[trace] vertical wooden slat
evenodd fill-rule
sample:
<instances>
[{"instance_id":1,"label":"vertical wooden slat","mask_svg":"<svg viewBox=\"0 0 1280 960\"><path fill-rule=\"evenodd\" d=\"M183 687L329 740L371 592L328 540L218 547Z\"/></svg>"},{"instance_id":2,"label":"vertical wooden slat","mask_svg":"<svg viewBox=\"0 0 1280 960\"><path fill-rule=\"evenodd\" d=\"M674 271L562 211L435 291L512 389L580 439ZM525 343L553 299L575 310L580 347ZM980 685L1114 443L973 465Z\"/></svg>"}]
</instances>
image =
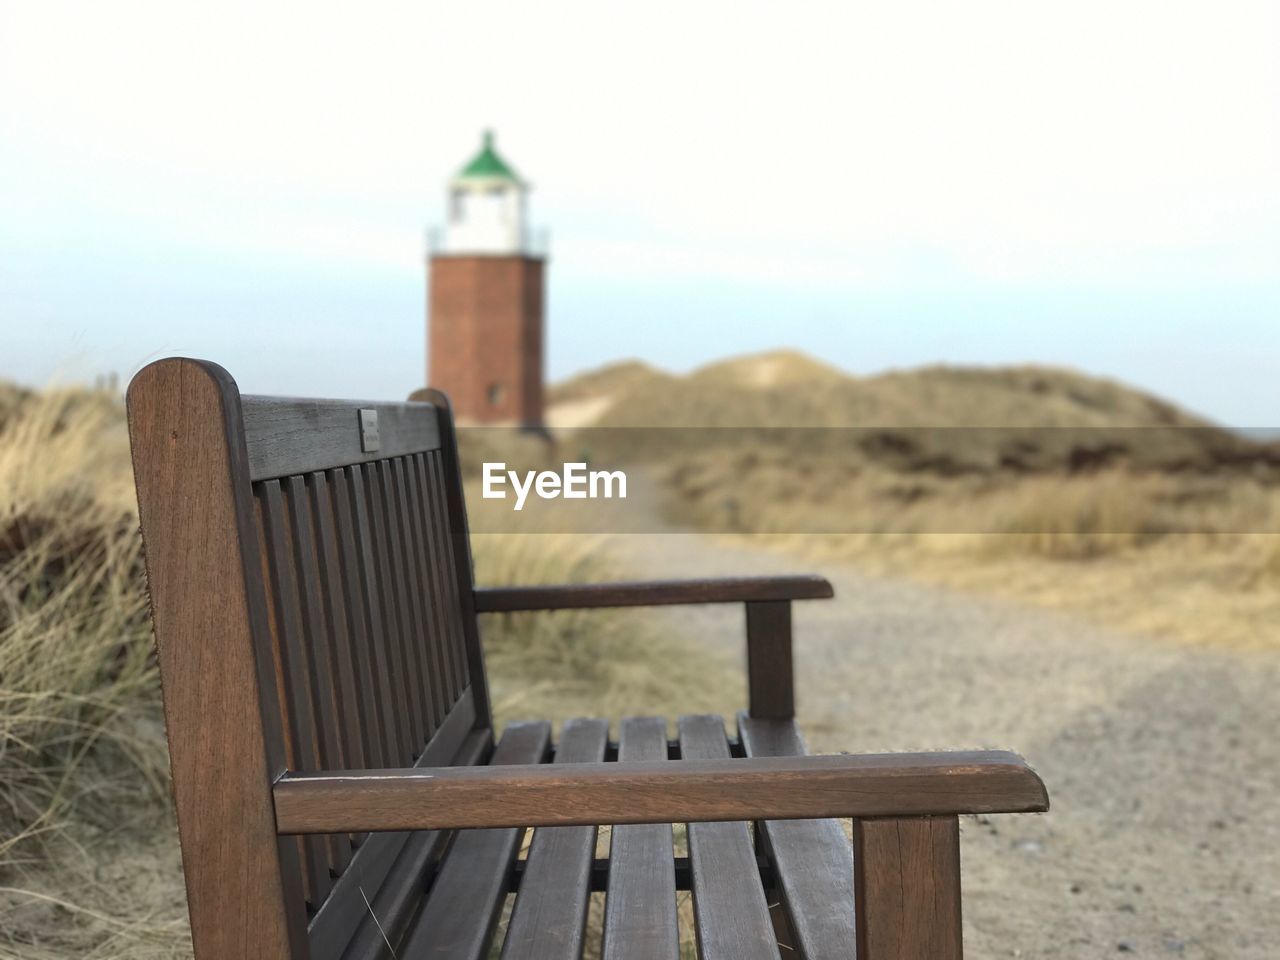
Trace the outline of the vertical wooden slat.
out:
<instances>
[{"instance_id":1,"label":"vertical wooden slat","mask_svg":"<svg viewBox=\"0 0 1280 960\"><path fill-rule=\"evenodd\" d=\"M302 642L310 668L311 694L316 717L319 762L322 768L332 770L346 768L349 764L342 726L342 704L333 662L333 645L321 598L323 582L319 567L311 501L304 477L290 477L284 483L285 498L294 551L294 561L302 618ZM328 839L331 870L339 875L350 863L352 838L335 836Z\"/></svg>"},{"instance_id":2,"label":"vertical wooden slat","mask_svg":"<svg viewBox=\"0 0 1280 960\"><path fill-rule=\"evenodd\" d=\"M757 853L764 851L773 863L777 891L786 910L788 923L796 947L806 960L841 960L848 957L856 938L853 853L840 822L833 819L770 821L758 823ZM747 757L802 756L807 752L795 720L762 720L739 714L740 740Z\"/></svg>"},{"instance_id":3,"label":"vertical wooden slat","mask_svg":"<svg viewBox=\"0 0 1280 960\"><path fill-rule=\"evenodd\" d=\"M410 519L407 525L417 562L418 596L423 625L422 648L425 676L430 698L436 707L433 723L437 727L450 708L446 677L446 662L443 658L442 639L446 628L438 583L438 572L427 549L427 540L430 530L426 522L421 495L418 457L407 457L402 460L405 491Z\"/></svg>"},{"instance_id":4,"label":"vertical wooden slat","mask_svg":"<svg viewBox=\"0 0 1280 960\"><path fill-rule=\"evenodd\" d=\"M405 568L399 528L403 521L398 511L390 477L390 466L385 460L366 466L371 473L370 486L377 508L376 526L385 571L382 596L389 632L387 639L395 672L396 690L410 751L401 762L409 765L420 755L426 740L426 730L423 721L424 712L415 673L412 649L412 626L404 576Z\"/></svg>"},{"instance_id":5,"label":"vertical wooden slat","mask_svg":"<svg viewBox=\"0 0 1280 960\"><path fill-rule=\"evenodd\" d=\"M381 660L389 691L390 720L395 732L395 759L397 767L412 764L410 755L415 754L414 737L409 724L411 711L404 683L405 672L401 657L400 625L394 586L394 567L386 525L378 463L369 463L358 468L363 476L366 514L375 574L374 605L380 614L382 629L374 638L374 648Z\"/></svg>"},{"instance_id":6,"label":"vertical wooden slat","mask_svg":"<svg viewBox=\"0 0 1280 960\"><path fill-rule=\"evenodd\" d=\"M347 765L346 747L340 732L340 700L331 660L332 645L321 599L322 580L320 575L310 500L303 477L291 477L284 482L289 523L293 533L294 565L300 601L303 645L311 668L312 698L316 715L320 764L325 769L341 769Z\"/></svg>"},{"instance_id":7,"label":"vertical wooden slat","mask_svg":"<svg viewBox=\"0 0 1280 960\"><path fill-rule=\"evenodd\" d=\"M447 513L451 561L448 568L455 578L456 592L464 641L469 685L483 726L492 727L492 716L487 677L474 603L474 573L454 421L448 399L438 391L428 389L423 395L437 407L441 448L429 454L436 467L442 493L441 506Z\"/></svg>"},{"instance_id":8,"label":"vertical wooden slat","mask_svg":"<svg viewBox=\"0 0 1280 960\"><path fill-rule=\"evenodd\" d=\"M457 696L462 669L459 660L461 653L453 641L457 631L455 616L456 605L453 601L453 580L449 571L450 559L447 531L433 502L433 480L426 454L419 454L416 458L422 508L424 515L425 545L433 575L434 602L439 612L441 629L436 639L439 658L444 671L443 681L450 698Z\"/></svg>"},{"instance_id":9,"label":"vertical wooden slat","mask_svg":"<svg viewBox=\"0 0 1280 960\"><path fill-rule=\"evenodd\" d=\"M486 957L524 829L515 828L464 830L457 834L422 909L396 955L404 960L427 958L446 960L479 960ZM549 724L543 722L508 724L490 761L493 765L540 763L549 747Z\"/></svg>"},{"instance_id":10,"label":"vertical wooden slat","mask_svg":"<svg viewBox=\"0 0 1280 960\"><path fill-rule=\"evenodd\" d=\"M306 960L308 954L300 873L292 845L276 838L271 783L285 769L284 746L272 664L262 649L267 637L266 604L237 387L222 367L185 359L168 359L147 366L133 379L128 396L129 425L150 600L156 640L195 960Z\"/></svg>"},{"instance_id":11,"label":"vertical wooden slat","mask_svg":"<svg viewBox=\"0 0 1280 960\"><path fill-rule=\"evenodd\" d=\"M402 572L403 596L409 625L406 635L415 696L419 711L418 725L424 744L435 730L437 709L428 679L429 663L426 650L427 621L425 608L421 601L425 588L413 537L413 516L408 497L403 457L388 462L389 493L397 520L395 527L398 553L402 560Z\"/></svg>"},{"instance_id":12,"label":"vertical wooden slat","mask_svg":"<svg viewBox=\"0 0 1280 960\"><path fill-rule=\"evenodd\" d=\"M367 649L375 680L376 707L381 717L384 736L385 763L390 766L401 766L409 750L409 739L403 728L403 714L397 708L388 655L388 641L386 623L384 619L373 534L368 508L366 475L361 465L346 470L352 496L352 510L365 603Z\"/></svg>"},{"instance_id":13,"label":"vertical wooden slat","mask_svg":"<svg viewBox=\"0 0 1280 960\"><path fill-rule=\"evenodd\" d=\"M370 764L382 767L395 765L388 747L389 740L384 713L380 706L380 692L369 639L370 600L367 595L365 550L356 526L354 506L360 499L354 492L349 468L330 471L338 539L338 556L346 611L350 649L359 678L358 688L366 740L366 755Z\"/></svg>"},{"instance_id":14,"label":"vertical wooden slat","mask_svg":"<svg viewBox=\"0 0 1280 960\"><path fill-rule=\"evenodd\" d=\"M384 946L383 931L395 941L396 933L421 904L423 891L429 880L421 870L410 870L411 876L405 877L403 857L408 849L419 849L424 840L439 854L440 850L434 839L447 842L449 834L417 832L413 833L381 832L366 835L347 872L336 880L329 898L310 923L309 930L313 960L389 960L379 946ZM425 750L416 766L427 767L477 764L490 755L493 748L490 732L476 730L474 708L469 692L462 697ZM409 884L403 889L396 888L401 881ZM426 863L411 854L425 869Z\"/></svg>"},{"instance_id":15,"label":"vertical wooden slat","mask_svg":"<svg viewBox=\"0 0 1280 960\"><path fill-rule=\"evenodd\" d=\"M462 643L461 616L457 598L458 584L457 573L453 567L453 551L449 542L449 528L445 516L434 464L435 453L424 453L422 459L424 506L431 517L431 531L430 546L443 590L439 600L444 612L444 634L441 638L448 656L449 670L449 686L460 691L466 684L466 653Z\"/></svg>"},{"instance_id":16,"label":"vertical wooden slat","mask_svg":"<svg viewBox=\"0 0 1280 960\"><path fill-rule=\"evenodd\" d=\"M255 538L260 547L260 579L268 593L265 620L266 629L259 642L259 656L270 660L271 666L271 679L279 712L278 722L283 742L284 760L286 769L299 769L307 763L301 755L295 730L297 726L289 720L293 704L277 619L276 604L270 600L270 585L273 580L271 553L265 546L266 532L261 499L255 496L254 502ZM292 839L293 852L301 870L300 881L305 900L312 905L316 904L318 895L313 877L316 869L313 843L309 844L306 837L299 836Z\"/></svg>"},{"instance_id":17,"label":"vertical wooden slat","mask_svg":"<svg viewBox=\"0 0 1280 960\"><path fill-rule=\"evenodd\" d=\"M406 598L413 627L411 647L415 665L415 677L424 713L421 721L428 737L433 734L444 714L445 705L440 702L431 683L432 665L429 652L429 636L431 629L431 610L426 600L428 591L427 575L419 548L418 511L412 499L409 481L409 464L403 456L391 462L391 477L400 519L398 526L402 554L405 559Z\"/></svg>"},{"instance_id":18,"label":"vertical wooden slat","mask_svg":"<svg viewBox=\"0 0 1280 960\"><path fill-rule=\"evenodd\" d=\"M962 960L958 817L952 816L855 820L854 825L855 869L859 960Z\"/></svg>"},{"instance_id":19,"label":"vertical wooden slat","mask_svg":"<svg viewBox=\"0 0 1280 960\"><path fill-rule=\"evenodd\" d=\"M746 602L747 660L750 716L759 719L790 719L795 715L792 651L791 607L790 601Z\"/></svg>"},{"instance_id":20,"label":"vertical wooden slat","mask_svg":"<svg viewBox=\"0 0 1280 960\"><path fill-rule=\"evenodd\" d=\"M695 919L701 960L779 960L780 952L758 870L747 822L706 822L687 825ZM688 759L730 759L730 751L722 720L717 716L686 716L679 719L681 757Z\"/></svg>"},{"instance_id":21,"label":"vertical wooden slat","mask_svg":"<svg viewBox=\"0 0 1280 960\"><path fill-rule=\"evenodd\" d=\"M287 727L293 748L292 756L293 768L299 770L320 770L326 767L317 732L316 705L313 699L312 669L303 632L291 532L279 480L258 484L258 495L267 556L274 615L271 621L279 657L280 675L284 685ZM313 836L302 839L309 901L317 908L328 894L330 887L330 860L338 858L338 838Z\"/></svg>"},{"instance_id":22,"label":"vertical wooden slat","mask_svg":"<svg viewBox=\"0 0 1280 960\"><path fill-rule=\"evenodd\" d=\"M454 650L454 660L460 673L457 681L466 686L471 677L471 661L479 648L468 643L467 616L471 619L470 627L475 628L475 613L468 614L463 604L464 599L468 608L471 603L471 579L470 546L463 552L458 548L457 525L462 518L453 514L444 482L444 468L439 451L432 451L425 456L431 478L431 500L436 510L436 523L444 533L442 544L444 556L444 571L447 578L449 619L453 627L449 634Z\"/></svg>"},{"instance_id":23,"label":"vertical wooden slat","mask_svg":"<svg viewBox=\"0 0 1280 960\"><path fill-rule=\"evenodd\" d=\"M366 768L368 764L365 725L355 666L353 660L335 528L334 510L328 477L323 473L313 473L306 479L315 526L317 574L324 605L325 634L329 640L333 676L339 712L345 764L354 769Z\"/></svg>"},{"instance_id":24,"label":"vertical wooden slat","mask_svg":"<svg viewBox=\"0 0 1280 960\"><path fill-rule=\"evenodd\" d=\"M679 943L672 826L668 824L615 825L611 841L602 951L603 960L679 960ZM657 717L627 717L621 721L618 762L664 761L668 755L665 720Z\"/></svg>"}]
</instances>

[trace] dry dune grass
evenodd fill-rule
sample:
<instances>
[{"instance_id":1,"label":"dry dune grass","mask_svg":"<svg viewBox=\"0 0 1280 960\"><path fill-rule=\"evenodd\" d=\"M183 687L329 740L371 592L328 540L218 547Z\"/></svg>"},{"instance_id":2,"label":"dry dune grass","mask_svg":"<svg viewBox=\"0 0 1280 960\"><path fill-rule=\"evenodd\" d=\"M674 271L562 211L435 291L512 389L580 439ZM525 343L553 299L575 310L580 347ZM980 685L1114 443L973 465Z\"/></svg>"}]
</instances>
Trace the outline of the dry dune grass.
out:
<instances>
[{"instance_id":1,"label":"dry dune grass","mask_svg":"<svg viewBox=\"0 0 1280 960\"><path fill-rule=\"evenodd\" d=\"M629 714L652 713L674 718L676 712L731 712L737 705L732 698L738 676L735 666L683 641L642 610L569 610L565 611L486 615L481 622L496 721L541 718L559 722L572 717L596 715L616 719ZM591 582L626 578L626 570L609 538L590 534L544 533L516 527L516 532L473 535L478 584L486 585ZM562 530L564 525L550 521L549 527Z\"/></svg>"},{"instance_id":2,"label":"dry dune grass","mask_svg":"<svg viewBox=\"0 0 1280 960\"><path fill-rule=\"evenodd\" d=\"M866 569L1006 595L1087 615L1113 626L1158 633L1171 639L1246 649L1274 649L1280 642L1275 626L1280 603L1280 452L1210 426L1165 402L1109 381L1046 368L969 369L933 368L862 378L848 377L803 355L784 353L730 360L679 378L629 365L616 385L606 369L573 381L556 392L581 404L594 395L614 398L595 426L856 426L859 431L775 431L759 443L735 432L695 431L697 442L650 460L675 519L714 532L762 534L769 543L818 558L853 560ZM650 435L615 431L625 444Z\"/></svg>"},{"instance_id":3,"label":"dry dune grass","mask_svg":"<svg viewBox=\"0 0 1280 960\"><path fill-rule=\"evenodd\" d=\"M128 453L119 401L99 393L63 389L24 397L7 409L0 430L0 838L0 957L124 956L149 958L182 955L182 920L172 911L174 897L161 895L121 910L121 887L108 879L123 825L148 828L143 843L157 832L172 847L172 831L164 803L167 765L145 607Z\"/></svg>"},{"instance_id":4,"label":"dry dune grass","mask_svg":"<svg viewBox=\"0 0 1280 960\"><path fill-rule=\"evenodd\" d=\"M0 430L0 706L3 751L0 762L5 841L0 852L15 855L56 825L73 802L82 810L105 813L117 800L113 789L137 790L105 779L86 795L78 797L73 776L84 766L102 763L136 773L147 790L157 794L163 781L163 755L157 755L155 732L138 719L154 711L156 697L143 595L139 587L141 556L131 508L132 489L118 403L102 395L65 391L32 398L13 411Z\"/></svg>"},{"instance_id":5,"label":"dry dune grass","mask_svg":"<svg viewBox=\"0 0 1280 960\"><path fill-rule=\"evenodd\" d=\"M1097 474L1004 479L903 477L890 471L864 470L857 478L833 485L821 469L803 471L785 463L762 462L745 474L735 471L732 459L704 452L697 461L670 468L664 477L675 517L716 532L763 534L766 542L813 558L854 561L865 570L1001 595L1078 613L1105 625L1159 635L1169 640L1247 650L1275 650L1280 643L1280 486L1240 476L1190 478L1149 472L1104 471ZM736 496L726 500L722 493L730 484Z\"/></svg>"},{"instance_id":6,"label":"dry dune grass","mask_svg":"<svg viewBox=\"0 0 1280 960\"><path fill-rule=\"evenodd\" d=\"M1272 536L1265 538L1261 561L1258 563L1255 576L1255 582L1260 585L1280 585L1280 537Z\"/></svg>"},{"instance_id":7,"label":"dry dune grass","mask_svg":"<svg viewBox=\"0 0 1280 960\"><path fill-rule=\"evenodd\" d=\"M547 403L553 407L562 403L580 400L594 400L605 394L611 394L628 389L634 385L642 385L669 378L666 374L647 364L636 360L627 360L614 363L592 371L588 371L561 383L549 385L547 389Z\"/></svg>"},{"instance_id":8,"label":"dry dune grass","mask_svg":"<svg viewBox=\"0 0 1280 960\"><path fill-rule=\"evenodd\" d=\"M718 362L680 377L631 361L592 371L552 388L547 396L553 415L557 404L609 396L612 402L594 423L598 426L894 426L1042 427L1205 426L1204 422L1159 399L1114 382L1052 367L965 368L937 366L857 378L796 351L779 351Z\"/></svg>"}]
</instances>

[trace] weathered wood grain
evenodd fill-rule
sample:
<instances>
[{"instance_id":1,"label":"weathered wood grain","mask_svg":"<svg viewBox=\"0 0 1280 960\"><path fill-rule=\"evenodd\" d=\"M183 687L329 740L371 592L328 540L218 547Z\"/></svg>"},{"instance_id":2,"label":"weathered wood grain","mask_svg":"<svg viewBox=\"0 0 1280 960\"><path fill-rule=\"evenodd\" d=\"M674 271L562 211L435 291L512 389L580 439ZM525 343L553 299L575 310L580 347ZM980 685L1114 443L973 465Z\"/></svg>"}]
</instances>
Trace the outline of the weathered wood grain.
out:
<instances>
[{"instance_id":1,"label":"weathered wood grain","mask_svg":"<svg viewBox=\"0 0 1280 960\"><path fill-rule=\"evenodd\" d=\"M324 632L330 643L330 657L338 709L341 715L340 728L344 744L345 768L366 768L374 764L368 757L369 744L367 728L371 721L358 682L348 626L342 568L339 558L330 478L325 472L308 476L307 484L315 525L317 589L323 600Z\"/></svg>"},{"instance_id":2,"label":"weathered wood grain","mask_svg":"<svg viewBox=\"0 0 1280 960\"><path fill-rule=\"evenodd\" d=\"M790 601L750 601L745 605L746 615L748 687L750 715L754 717L787 720L795 715L795 699L792 654L792 622Z\"/></svg>"},{"instance_id":3,"label":"weathered wood grain","mask_svg":"<svg viewBox=\"0 0 1280 960\"><path fill-rule=\"evenodd\" d=\"M699 952L701 960L779 960L780 952L756 863L748 822L693 822L688 825L688 844L692 875L692 891ZM697 761L727 760L730 756L725 730L720 716L680 717L679 730L682 761L670 764L678 768Z\"/></svg>"},{"instance_id":4,"label":"weathered wood grain","mask_svg":"<svg viewBox=\"0 0 1280 960\"><path fill-rule=\"evenodd\" d=\"M340 955L343 960L396 960L387 943L399 945L425 896L428 878L438 863L453 835L445 830L410 833L379 888L363 888L359 906L361 915L343 927L344 933L355 927L355 934ZM472 731L457 756L457 764L466 765L482 762L492 746L488 731ZM316 954L319 941L313 924L313 960L322 960Z\"/></svg>"},{"instance_id":5,"label":"weathered wood grain","mask_svg":"<svg viewBox=\"0 0 1280 960\"><path fill-rule=\"evenodd\" d=\"M407 897L415 908L421 897L421 889L404 891L398 889L388 875L411 837L421 834L372 833L355 852L350 866L334 883L332 892L310 923L311 960L339 960L348 941L369 946L378 925L369 922L369 910L366 899L373 902L380 922L401 923L407 918L395 911L404 908L403 898ZM468 766L485 761L492 743L489 731L474 731L476 717L471 695L466 691L428 745L419 761L420 766ZM394 905L386 906L389 898Z\"/></svg>"},{"instance_id":6,"label":"weathered wood grain","mask_svg":"<svg viewBox=\"0 0 1280 960\"><path fill-rule=\"evenodd\" d=\"M397 403L312 399L246 395L242 399L243 422L249 475L251 480L278 478L437 449L440 445L437 412L430 403ZM379 450L366 452L362 449L359 410L376 409L380 439Z\"/></svg>"},{"instance_id":7,"label":"weathered wood grain","mask_svg":"<svg viewBox=\"0 0 1280 960\"><path fill-rule=\"evenodd\" d=\"M1017 755L994 751L974 752L692 760L681 763L588 764L288 774L275 784L277 823L281 834L320 832L623 823L774 819L1044 811L1048 803L1042 782Z\"/></svg>"},{"instance_id":8,"label":"weathered wood grain","mask_svg":"<svg viewBox=\"0 0 1280 960\"><path fill-rule=\"evenodd\" d=\"M273 665L258 655L267 629L250 482L236 384L221 367L193 360L169 359L150 364L133 379L128 396L128 415L150 598L162 683L171 768L195 956L200 960L273 960L306 957L305 922L299 870L292 843L276 843L270 779L284 770L285 754Z\"/></svg>"},{"instance_id":9,"label":"weathered wood grain","mask_svg":"<svg viewBox=\"0 0 1280 960\"><path fill-rule=\"evenodd\" d=\"M775 601L831 598L834 594L829 582L820 576L773 576L669 581L627 582L519 587L489 587L475 589L475 609L479 613L563 609Z\"/></svg>"},{"instance_id":10,"label":"weathered wood grain","mask_svg":"<svg viewBox=\"0 0 1280 960\"><path fill-rule=\"evenodd\" d=\"M447 505L448 493L440 453L423 454L426 479L427 505L435 517L435 541L444 582L442 601L445 606L447 630L445 640L449 647L454 683L460 685L468 683L472 675L481 676L484 670L472 670L472 645L469 641L468 623L474 628L475 619L473 614L469 616L463 611L463 581L470 582L470 555L468 546L465 555L458 550L457 519Z\"/></svg>"},{"instance_id":11,"label":"weathered wood grain","mask_svg":"<svg viewBox=\"0 0 1280 960\"><path fill-rule=\"evenodd\" d=\"M858 960L962 960L959 833L957 817L867 819L854 822L858 924Z\"/></svg>"},{"instance_id":12,"label":"weathered wood grain","mask_svg":"<svg viewBox=\"0 0 1280 960\"><path fill-rule=\"evenodd\" d=\"M325 757L317 731L319 709L315 702L307 638L303 636L296 577L293 565L292 540L279 481L270 481L256 486L271 597L269 620L274 657L279 665L279 689L286 708L284 713L291 768L319 770L336 763L336 758ZM325 842L317 837L304 837L302 855L308 900L316 909L329 893L331 861L342 859L340 837L330 836Z\"/></svg>"},{"instance_id":13,"label":"weathered wood grain","mask_svg":"<svg viewBox=\"0 0 1280 960\"><path fill-rule=\"evenodd\" d=\"M377 513L370 509L368 476L365 466L357 465L346 470L351 496L351 513L356 541L360 583L364 599L365 631L364 648L374 680L377 707L383 719L384 753L396 766L406 766L410 763L411 739L408 732L406 711L399 707L397 697L397 680L391 660L392 628L389 622L390 612L383 600L385 569L380 560L373 520Z\"/></svg>"},{"instance_id":14,"label":"weathered wood grain","mask_svg":"<svg viewBox=\"0 0 1280 960\"><path fill-rule=\"evenodd\" d=\"M394 514L394 506L388 502L390 492L385 461L364 465L369 522L373 536L373 546L378 570L377 581L379 586L378 603L382 613L385 632L380 650L386 659L386 668L391 689L392 707L400 724L401 764L411 764L421 751L426 736L420 720L424 713L418 698L411 662L409 630L404 582L403 560L398 553L398 519Z\"/></svg>"},{"instance_id":15,"label":"weathered wood grain","mask_svg":"<svg viewBox=\"0 0 1280 960\"><path fill-rule=\"evenodd\" d=\"M679 942L672 826L668 823L614 826L610 849L602 951L603 960L679 960ZM667 759L666 722L659 717L629 717L621 722L618 763L656 762Z\"/></svg>"},{"instance_id":16,"label":"weathered wood grain","mask_svg":"<svg viewBox=\"0 0 1280 960\"><path fill-rule=\"evenodd\" d=\"M437 709L428 680L431 671L427 654L427 625L420 599L427 583L418 566L418 557L413 538L414 519L407 493L403 457L385 464L391 533L395 537L399 568L397 587L402 592L405 608L405 627L409 678L419 713L416 726L421 743L431 736L436 720Z\"/></svg>"},{"instance_id":17,"label":"weathered wood grain","mask_svg":"<svg viewBox=\"0 0 1280 960\"><path fill-rule=\"evenodd\" d=\"M483 647L481 643L474 602L474 570L455 426L447 396L429 388L424 395L439 411L439 428L442 440L441 449L424 455L442 495L435 499L444 513L443 529L447 529L451 550L445 569L450 579L450 599L457 604L465 646L467 680L476 695L477 708L488 725L493 725Z\"/></svg>"},{"instance_id":18,"label":"weathered wood grain","mask_svg":"<svg viewBox=\"0 0 1280 960\"><path fill-rule=\"evenodd\" d=\"M433 885L427 900L399 952L402 958L430 957L434 960L477 960L484 956L496 924L512 866L517 855L523 828L468 831L457 836ZM549 749L550 729L547 723L509 724L490 762L496 765L537 763Z\"/></svg>"},{"instance_id":19,"label":"weathered wood grain","mask_svg":"<svg viewBox=\"0 0 1280 960\"><path fill-rule=\"evenodd\" d=\"M798 951L807 960L847 960L856 941L853 856L851 846L838 820L820 820L765 821L760 824L766 852L774 867L776 883ZM742 714L739 718L740 737L748 757L803 756L807 750L794 720L760 720Z\"/></svg>"},{"instance_id":20,"label":"weathered wood grain","mask_svg":"<svg viewBox=\"0 0 1280 960\"><path fill-rule=\"evenodd\" d=\"M386 766L398 763L397 755L392 749L385 707L387 697L377 673L371 638L371 630L381 630L381 621L374 605L372 585L372 564L363 527L357 527L355 505L361 498L355 492L350 471L345 468L331 471L329 477L333 495L341 581L353 662L357 675L362 717L367 737L366 755L371 765Z\"/></svg>"},{"instance_id":21,"label":"weathered wood grain","mask_svg":"<svg viewBox=\"0 0 1280 960\"><path fill-rule=\"evenodd\" d=\"M409 457L397 462L400 470L408 520L406 528L414 561L411 573L416 579L414 591L420 613L421 630L421 656L428 699L433 705L433 715L437 724L450 699L442 639L448 627L446 621L438 570L428 540L431 528L424 511L419 482L419 457Z\"/></svg>"},{"instance_id":22,"label":"weathered wood grain","mask_svg":"<svg viewBox=\"0 0 1280 960\"><path fill-rule=\"evenodd\" d=\"M578 960L582 956L590 883L590 872L598 830L595 826L543 827L535 831L501 953L502 960ZM601 719L576 719L565 722L554 760L555 765L602 761L608 739L608 721Z\"/></svg>"}]
</instances>

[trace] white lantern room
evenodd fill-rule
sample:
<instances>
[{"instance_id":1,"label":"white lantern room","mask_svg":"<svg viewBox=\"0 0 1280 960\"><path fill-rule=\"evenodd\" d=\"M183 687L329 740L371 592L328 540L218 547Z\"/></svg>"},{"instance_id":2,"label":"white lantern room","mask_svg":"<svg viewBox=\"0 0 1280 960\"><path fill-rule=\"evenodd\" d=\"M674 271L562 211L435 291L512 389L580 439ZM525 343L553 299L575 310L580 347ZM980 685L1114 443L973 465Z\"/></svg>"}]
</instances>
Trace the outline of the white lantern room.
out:
<instances>
[{"instance_id":1,"label":"white lantern room","mask_svg":"<svg viewBox=\"0 0 1280 960\"><path fill-rule=\"evenodd\" d=\"M442 252L448 254L523 255L527 253L526 199L529 187L497 153L492 132L486 130L480 151L449 183L449 208Z\"/></svg>"}]
</instances>

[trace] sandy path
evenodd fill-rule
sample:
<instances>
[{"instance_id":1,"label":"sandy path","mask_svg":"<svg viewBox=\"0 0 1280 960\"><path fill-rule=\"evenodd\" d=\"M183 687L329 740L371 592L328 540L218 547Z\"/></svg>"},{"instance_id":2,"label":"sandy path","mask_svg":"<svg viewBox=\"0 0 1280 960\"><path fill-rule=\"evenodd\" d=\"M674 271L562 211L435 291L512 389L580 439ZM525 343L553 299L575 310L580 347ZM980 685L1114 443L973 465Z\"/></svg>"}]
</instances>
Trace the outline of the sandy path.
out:
<instances>
[{"instance_id":1,"label":"sandy path","mask_svg":"<svg viewBox=\"0 0 1280 960\"><path fill-rule=\"evenodd\" d=\"M1177 649L1154 640L1108 633L1062 615L901 581L867 577L852 568L826 564L838 599L797 605L796 620L800 714L813 749L827 752L1008 746L1024 754L1047 781L1054 805L1051 814L964 821L965 922L968 952L971 957L1098 957L1120 954L1198 958L1260 958L1280 955L1280 658ZM621 538L629 566L644 576L686 576L807 570L803 561L700 535L666 534ZM673 626L734 650L741 646L741 610L700 608L671 615Z\"/></svg>"}]
</instances>

